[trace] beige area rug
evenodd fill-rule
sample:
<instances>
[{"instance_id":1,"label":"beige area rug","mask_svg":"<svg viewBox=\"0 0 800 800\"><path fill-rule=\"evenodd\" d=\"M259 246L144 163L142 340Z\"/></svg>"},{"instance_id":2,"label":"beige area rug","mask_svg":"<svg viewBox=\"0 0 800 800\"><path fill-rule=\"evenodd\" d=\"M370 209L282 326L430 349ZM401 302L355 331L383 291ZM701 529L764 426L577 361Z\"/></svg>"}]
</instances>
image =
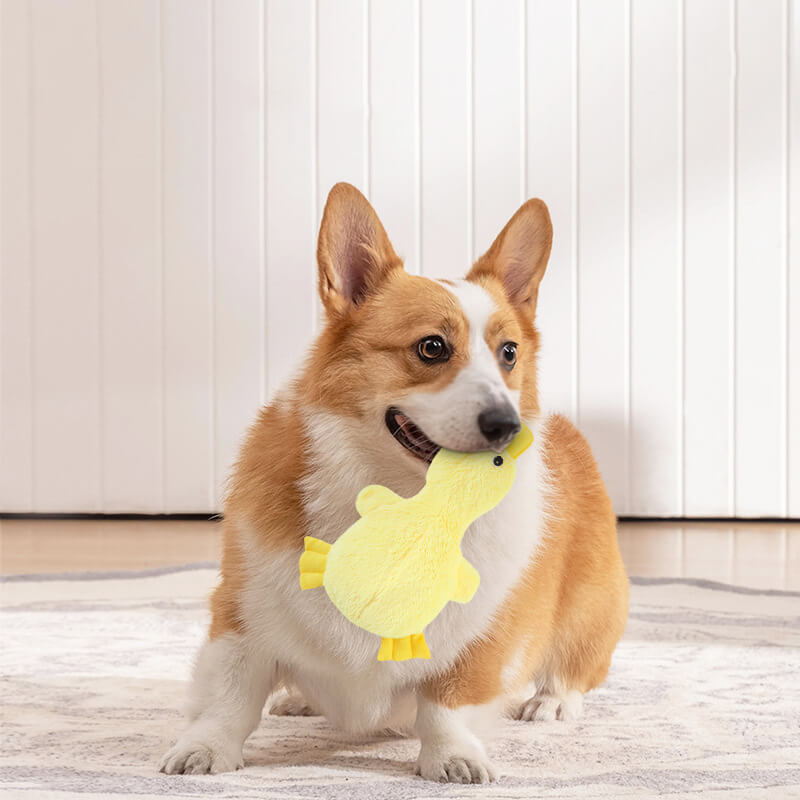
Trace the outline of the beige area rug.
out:
<instances>
[{"instance_id":1,"label":"beige area rug","mask_svg":"<svg viewBox=\"0 0 800 800\"><path fill-rule=\"evenodd\" d=\"M181 727L180 711L193 655L203 637L207 618L205 598L217 575L211 564L174 570L108 575L13 577L2 582L0 674L2 710L0 796L4 798L256 798L377 800L381 798L691 798L800 798L800 594L756 592L713 584L634 580L630 622L606 685L588 696L585 717L578 723L503 722L489 749L502 777L495 785L469 787L426 783L412 774L417 742L397 739L354 740L317 718L267 718L245 747L245 770L216 776L167 776L157 773L157 760Z\"/></svg>"}]
</instances>

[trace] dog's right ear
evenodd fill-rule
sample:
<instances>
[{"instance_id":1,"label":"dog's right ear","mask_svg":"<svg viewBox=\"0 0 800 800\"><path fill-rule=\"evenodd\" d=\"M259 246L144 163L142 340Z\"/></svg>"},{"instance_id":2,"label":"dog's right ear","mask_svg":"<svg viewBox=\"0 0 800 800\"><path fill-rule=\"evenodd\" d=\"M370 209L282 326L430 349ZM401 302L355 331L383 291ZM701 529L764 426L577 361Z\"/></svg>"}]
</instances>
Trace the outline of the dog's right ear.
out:
<instances>
[{"instance_id":1,"label":"dog's right ear","mask_svg":"<svg viewBox=\"0 0 800 800\"><path fill-rule=\"evenodd\" d=\"M340 315L361 303L393 269L402 268L402 263L395 253L381 222L371 205L358 189L348 183L338 183L331 190L328 196L320 228L317 253L319 278L318 283L320 297L329 317Z\"/></svg>"}]
</instances>

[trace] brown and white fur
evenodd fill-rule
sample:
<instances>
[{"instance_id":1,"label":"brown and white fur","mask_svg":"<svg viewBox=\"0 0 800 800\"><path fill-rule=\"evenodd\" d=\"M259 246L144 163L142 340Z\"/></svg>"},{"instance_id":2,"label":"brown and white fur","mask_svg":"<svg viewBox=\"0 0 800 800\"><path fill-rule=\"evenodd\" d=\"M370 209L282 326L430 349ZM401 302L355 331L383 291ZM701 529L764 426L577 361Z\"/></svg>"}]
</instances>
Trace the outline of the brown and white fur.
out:
<instances>
[{"instance_id":1,"label":"brown and white fur","mask_svg":"<svg viewBox=\"0 0 800 800\"><path fill-rule=\"evenodd\" d=\"M615 515L589 447L579 432L563 416L540 417L536 371L538 334L533 324L539 287L551 248L552 228L545 203L532 199L522 206L462 282L437 281L405 273L373 208L355 188L340 183L329 194L318 241L319 289L328 320L297 378L258 416L241 451L225 508L222 577L210 603L214 619L197 660L187 729L162 760L161 770L170 773L218 772L242 767L242 744L259 723L266 698L280 687L285 691L273 713L321 713L348 731L413 730L422 742L416 769L425 779L470 783L496 778L479 734L487 720L505 711L518 719L573 719L581 713L583 694L603 681L627 616L628 584L618 550ZM489 436L477 421L483 411L509 407L535 431L535 443L519 462L515 486L502 503L471 526L463 540L463 553L481 574L480 587L470 604L450 603L424 632L434 658L396 663L376 661L378 639L347 621L322 592L300 592L297 563L307 534L332 542L356 520L355 497L363 486L378 482L407 497L422 488L427 463L390 431L386 409L399 409L405 422L439 446L460 450L501 449L514 431ZM448 357L424 363L418 343L433 334L446 343ZM518 343L516 366L501 363L506 342Z\"/></svg>"}]
</instances>

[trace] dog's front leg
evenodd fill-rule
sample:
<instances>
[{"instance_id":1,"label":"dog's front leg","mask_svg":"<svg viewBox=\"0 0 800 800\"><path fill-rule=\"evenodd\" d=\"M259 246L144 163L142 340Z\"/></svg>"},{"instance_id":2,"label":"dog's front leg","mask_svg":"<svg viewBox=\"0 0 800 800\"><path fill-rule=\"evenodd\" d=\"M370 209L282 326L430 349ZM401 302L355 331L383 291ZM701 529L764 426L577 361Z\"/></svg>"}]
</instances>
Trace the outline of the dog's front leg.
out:
<instances>
[{"instance_id":1,"label":"dog's front leg","mask_svg":"<svg viewBox=\"0 0 800 800\"><path fill-rule=\"evenodd\" d=\"M189 726L161 761L160 770L167 773L215 773L235 770L243 766L242 751L244 742L258 725L266 698L276 683L276 666L251 649L242 635L234 632L228 632L205 643L198 654L189 704Z\"/></svg>"},{"instance_id":2,"label":"dog's front leg","mask_svg":"<svg viewBox=\"0 0 800 800\"><path fill-rule=\"evenodd\" d=\"M481 710L474 707L466 708L450 708L435 701L421 692L418 697L418 708L416 722L416 732L420 739L421 746L417 764L417 771L424 779L441 782L468 783L487 783L497 778L482 743L469 726L471 716ZM487 706L486 711L490 714L494 713L494 707Z\"/></svg>"}]
</instances>

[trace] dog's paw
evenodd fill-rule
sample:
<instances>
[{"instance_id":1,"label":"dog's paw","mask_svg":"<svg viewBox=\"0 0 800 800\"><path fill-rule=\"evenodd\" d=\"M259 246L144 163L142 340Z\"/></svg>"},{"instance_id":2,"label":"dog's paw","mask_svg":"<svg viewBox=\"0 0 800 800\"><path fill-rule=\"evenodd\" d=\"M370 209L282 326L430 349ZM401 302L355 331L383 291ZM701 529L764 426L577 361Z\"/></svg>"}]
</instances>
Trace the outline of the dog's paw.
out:
<instances>
[{"instance_id":1,"label":"dog's paw","mask_svg":"<svg viewBox=\"0 0 800 800\"><path fill-rule=\"evenodd\" d=\"M498 777L490 761L484 756L476 754L442 756L434 753L430 754L421 753L416 766L416 773L426 780L445 783L474 784L484 784L495 781Z\"/></svg>"},{"instance_id":2,"label":"dog's paw","mask_svg":"<svg viewBox=\"0 0 800 800\"><path fill-rule=\"evenodd\" d=\"M583 694L577 691L568 690L561 696L550 694L538 694L522 702L510 709L509 715L513 719L521 721L552 721L556 720L567 721L573 721L581 717L583 709Z\"/></svg>"},{"instance_id":3,"label":"dog's paw","mask_svg":"<svg viewBox=\"0 0 800 800\"><path fill-rule=\"evenodd\" d=\"M237 770L243 767L242 757L240 751L238 754L197 741L186 741L181 739L164 755L159 768L161 772L168 774L212 774Z\"/></svg>"},{"instance_id":4,"label":"dog's paw","mask_svg":"<svg viewBox=\"0 0 800 800\"><path fill-rule=\"evenodd\" d=\"M285 691L279 695L277 695L269 710L269 714L279 716L317 716L320 714L309 705L301 694L295 691Z\"/></svg>"}]
</instances>

